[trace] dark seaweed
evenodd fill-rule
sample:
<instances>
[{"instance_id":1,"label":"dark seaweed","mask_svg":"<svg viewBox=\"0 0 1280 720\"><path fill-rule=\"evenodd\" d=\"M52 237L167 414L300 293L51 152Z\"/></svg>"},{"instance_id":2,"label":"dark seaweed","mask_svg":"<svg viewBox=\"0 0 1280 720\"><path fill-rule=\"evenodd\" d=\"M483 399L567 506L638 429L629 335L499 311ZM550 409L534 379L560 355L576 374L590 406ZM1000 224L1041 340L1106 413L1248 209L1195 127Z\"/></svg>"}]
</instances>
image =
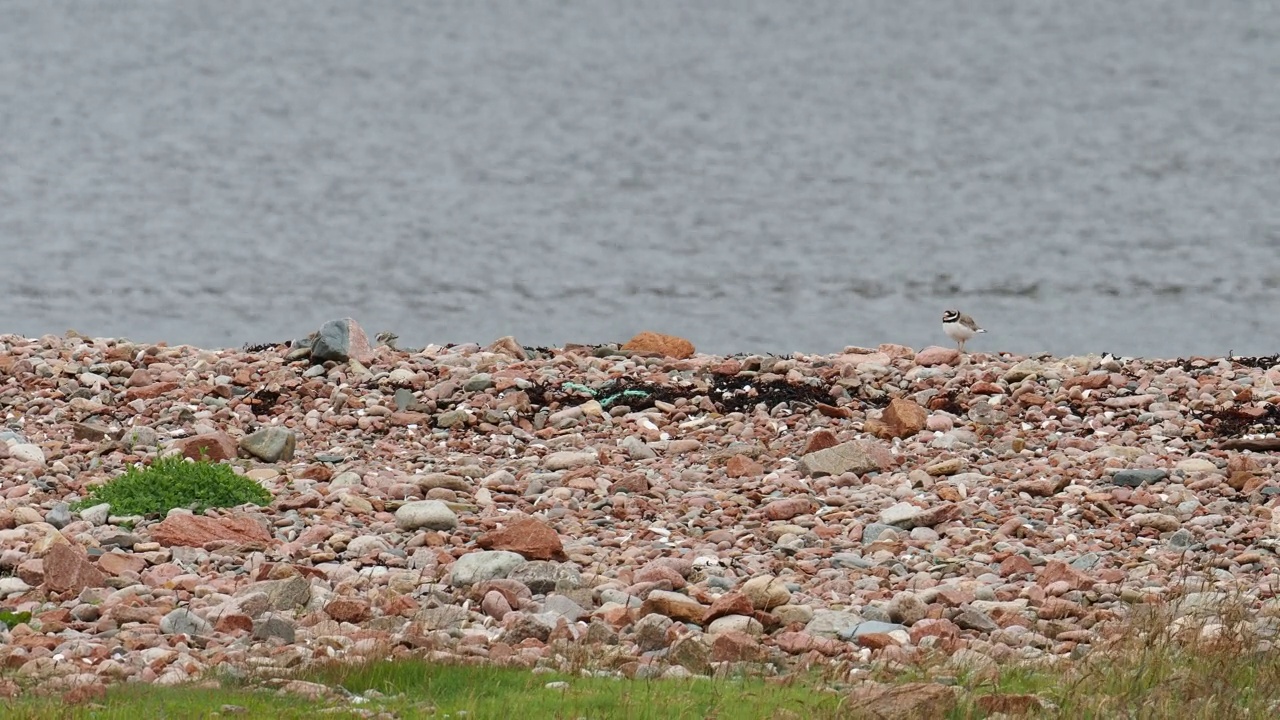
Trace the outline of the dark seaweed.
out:
<instances>
[{"instance_id":1,"label":"dark seaweed","mask_svg":"<svg viewBox=\"0 0 1280 720\"><path fill-rule=\"evenodd\" d=\"M274 349L278 347L291 347L293 341L288 340L275 343L245 344L242 348L243 351L249 353L258 353Z\"/></svg>"},{"instance_id":2,"label":"dark seaweed","mask_svg":"<svg viewBox=\"0 0 1280 720\"><path fill-rule=\"evenodd\" d=\"M280 392L263 389L259 389L245 398L244 402L250 406L255 415L267 414L278 402L281 396Z\"/></svg>"},{"instance_id":3,"label":"dark seaweed","mask_svg":"<svg viewBox=\"0 0 1280 720\"><path fill-rule=\"evenodd\" d=\"M956 416L963 416L966 411L958 402L958 393L954 390L948 390L940 393L937 397L942 399L942 402L938 404L931 402L930 404L934 409L941 410Z\"/></svg>"},{"instance_id":4,"label":"dark seaweed","mask_svg":"<svg viewBox=\"0 0 1280 720\"><path fill-rule=\"evenodd\" d=\"M1247 367L1266 370L1280 364L1280 355L1273 355L1271 356L1259 356L1253 357L1247 356L1235 357L1227 356L1233 363Z\"/></svg>"},{"instance_id":5,"label":"dark seaweed","mask_svg":"<svg viewBox=\"0 0 1280 720\"><path fill-rule=\"evenodd\" d=\"M751 376L735 375L731 376L717 376L706 394L720 412L736 412L747 411L762 403L771 408L779 404L815 406L820 403L830 403L831 397L827 387L799 383L795 384L783 380L761 381Z\"/></svg>"},{"instance_id":6,"label":"dark seaweed","mask_svg":"<svg viewBox=\"0 0 1280 720\"><path fill-rule=\"evenodd\" d=\"M1260 416L1246 413L1236 408L1205 412L1195 414L1217 437L1234 437L1254 433L1280 433L1280 405L1266 405L1264 413Z\"/></svg>"},{"instance_id":7,"label":"dark seaweed","mask_svg":"<svg viewBox=\"0 0 1280 720\"><path fill-rule=\"evenodd\" d=\"M681 397L692 401L699 396L705 395L720 413L747 411L762 403L771 408L781 403L812 406L831 401L827 387L790 383L783 380L761 381L753 375L714 376L706 390L694 385L666 385L624 378L608 382L587 392L572 383L564 383L560 385L537 384L525 390L533 406L546 406L556 402L580 402L590 398L598 400L604 408L624 405L634 410L650 408L657 402L673 403Z\"/></svg>"}]
</instances>

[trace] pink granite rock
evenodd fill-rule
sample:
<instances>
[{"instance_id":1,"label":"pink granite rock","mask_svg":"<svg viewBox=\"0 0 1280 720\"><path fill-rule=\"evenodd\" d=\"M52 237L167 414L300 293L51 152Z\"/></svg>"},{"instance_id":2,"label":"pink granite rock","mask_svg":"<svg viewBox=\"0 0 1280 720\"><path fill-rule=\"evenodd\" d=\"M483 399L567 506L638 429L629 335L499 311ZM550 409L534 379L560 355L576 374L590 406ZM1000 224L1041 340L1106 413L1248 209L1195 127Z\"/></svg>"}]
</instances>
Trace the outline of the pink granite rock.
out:
<instances>
[{"instance_id":1,"label":"pink granite rock","mask_svg":"<svg viewBox=\"0 0 1280 720\"><path fill-rule=\"evenodd\" d=\"M83 548L79 545L55 544L43 558L44 581L43 586L46 591L58 593L78 594L86 588L105 587L106 579L102 572L91 562Z\"/></svg>"},{"instance_id":2,"label":"pink granite rock","mask_svg":"<svg viewBox=\"0 0 1280 720\"><path fill-rule=\"evenodd\" d=\"M254 519L242 516L213 518L205 516L177 514L169 517L151 529L150 533L153 540L167 547L175 546L202 547L206 544L221 541L240 544L266 546L272 542L271 535Z\"/></svg>"}]
</instances>

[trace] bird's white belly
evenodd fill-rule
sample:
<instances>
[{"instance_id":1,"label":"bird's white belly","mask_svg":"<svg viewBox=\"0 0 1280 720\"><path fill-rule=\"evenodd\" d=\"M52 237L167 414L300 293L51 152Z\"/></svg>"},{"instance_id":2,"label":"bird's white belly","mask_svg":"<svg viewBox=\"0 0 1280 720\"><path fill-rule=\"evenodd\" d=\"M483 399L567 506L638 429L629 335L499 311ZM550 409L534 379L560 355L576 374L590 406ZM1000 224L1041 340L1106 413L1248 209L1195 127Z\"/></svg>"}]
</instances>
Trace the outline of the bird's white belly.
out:
<instances>
[{"instance_id":1,"label":"bird's white belly","mask_svg":"<svg viewBox=\"0 0 1280 720\"><path fill-rule=\"evenodd\" d=\"M972 338L977 332L957 322L953 323L944 323L944 330L948 336L957 341L967 340Z\"/></svg>"}]
</instances>

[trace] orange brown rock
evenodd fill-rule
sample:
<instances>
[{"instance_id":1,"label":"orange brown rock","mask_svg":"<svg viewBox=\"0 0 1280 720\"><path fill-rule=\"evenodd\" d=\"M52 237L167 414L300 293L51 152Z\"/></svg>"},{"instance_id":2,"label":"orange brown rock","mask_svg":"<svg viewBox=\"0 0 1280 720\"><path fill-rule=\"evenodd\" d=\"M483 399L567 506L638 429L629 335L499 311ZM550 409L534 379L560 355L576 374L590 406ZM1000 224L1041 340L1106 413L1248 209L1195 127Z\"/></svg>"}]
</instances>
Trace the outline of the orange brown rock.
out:
<instances>
[{"instance_id":1,"label":"orange brown rock","mask_svg":"<svg viewBox=\"0 0 1280 720\"><path fill-rule=\"evenodd\" d=\"M636 335L623 345L621 349L626 352L657 355L677 359L686 359L694 355L695 349L692 343L685 339L675 336L646 331Z\"/></svg>"}]
</instances>

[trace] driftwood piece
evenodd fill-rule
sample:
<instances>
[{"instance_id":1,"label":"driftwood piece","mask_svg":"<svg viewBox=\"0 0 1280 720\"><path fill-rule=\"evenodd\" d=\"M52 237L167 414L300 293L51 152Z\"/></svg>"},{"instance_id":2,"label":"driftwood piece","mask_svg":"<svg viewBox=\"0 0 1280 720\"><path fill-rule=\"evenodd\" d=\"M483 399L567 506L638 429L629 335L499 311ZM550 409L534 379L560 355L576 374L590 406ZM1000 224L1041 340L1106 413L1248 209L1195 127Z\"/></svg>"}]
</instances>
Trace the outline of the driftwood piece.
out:
<instances>
[{"instance_id":1,"label":"driftwood piece","mask_svg":"<svg viewBox=\"0 0 1280 720\"><path fill-rule=\"evenodd\" d=\"M1247 450L1264 452L1280 450L1280 438L1236 438L1224 442L1219 445L1219 449L1230 450Z\"/></svg>"}]
</instances>

